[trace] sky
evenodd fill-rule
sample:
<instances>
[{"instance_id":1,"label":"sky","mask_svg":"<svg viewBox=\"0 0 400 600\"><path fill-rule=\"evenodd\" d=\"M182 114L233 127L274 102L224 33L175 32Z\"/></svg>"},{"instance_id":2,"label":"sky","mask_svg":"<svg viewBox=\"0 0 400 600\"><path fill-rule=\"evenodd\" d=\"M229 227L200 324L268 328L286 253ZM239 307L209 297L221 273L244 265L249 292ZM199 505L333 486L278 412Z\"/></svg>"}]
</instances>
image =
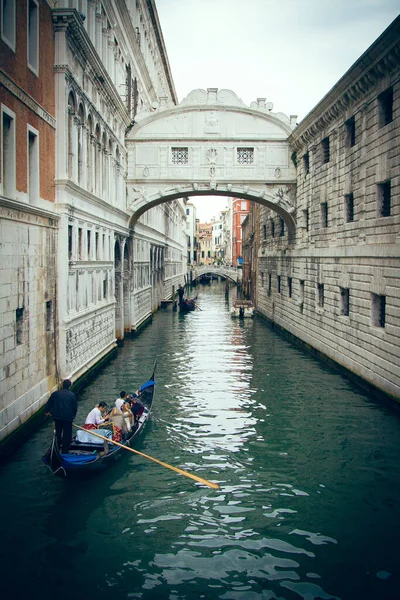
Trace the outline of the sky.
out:
<instances>
[{"instance_id":1,"label":"sky","mask_svg":"<svg viewBox=\"0 0 400 600\"><path fill-rule=\"evenodd\" d=\"M213 87L233 90L247 106L259 96L274 104L272 111L298 116L298 123L303 119L399 14L399 0L155 0L179 103L194 89ZM224 198L203 199L196 201L198 217L202 220L208 220L227 204Z\"/></svg>"}]
</instances>

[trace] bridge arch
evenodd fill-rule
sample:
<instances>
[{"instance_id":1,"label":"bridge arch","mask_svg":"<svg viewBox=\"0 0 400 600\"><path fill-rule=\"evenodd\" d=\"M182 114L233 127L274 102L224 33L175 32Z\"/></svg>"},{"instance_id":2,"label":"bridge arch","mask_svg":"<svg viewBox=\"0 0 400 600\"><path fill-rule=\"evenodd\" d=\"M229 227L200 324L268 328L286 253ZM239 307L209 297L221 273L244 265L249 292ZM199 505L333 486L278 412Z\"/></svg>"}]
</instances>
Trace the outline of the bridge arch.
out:
<instances>
[{"instance_id":1,"label":"bridge arch","mask_svg":"<svg viewBox=\"0 0 400 600\"><path fill-rule=\"evenodd\" d=\"M189 196L218 195L247 199L265 205L279 214L286 224L290 241L294 238L296 226L295 204L296 172L291 156L288 138L295 125L296 117L272 112L273 106L262 97L248 107L232 91L210 88L206 90L194 90L177 106L169 106L161 99L160 103L155 103L153 112L138 114L134 125L127 136L128 167L127 188L130 223L133 227L140 216L150 208L167 201Z\"/></svg>"}]
</instances>

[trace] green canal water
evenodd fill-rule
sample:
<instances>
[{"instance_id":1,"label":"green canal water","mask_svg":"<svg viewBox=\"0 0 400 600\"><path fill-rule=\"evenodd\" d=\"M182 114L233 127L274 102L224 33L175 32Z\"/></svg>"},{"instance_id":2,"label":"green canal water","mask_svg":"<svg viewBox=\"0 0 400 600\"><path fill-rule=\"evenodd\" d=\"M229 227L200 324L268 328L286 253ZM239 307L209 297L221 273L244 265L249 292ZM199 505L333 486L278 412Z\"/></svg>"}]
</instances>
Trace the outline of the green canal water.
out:
<instances>
[{"instance_id":1,"label":"green canal water","mask_svg":"<svg viewBox=\"0 0 400 600\"><path fill-rule=\"evenodd\" d=\"M152 418L135 448L220 485L216 491L127 452L111 469L95 478L81 482L64 481L52 476L40 460L51 438L52 424L48 419L0 470L2 515L0 555L2 597L22 599L118 599L325 600L397 600L400 596L399 549L400 535L400 414L365 394L342 376L277 334L260 318L240 323L230 317L222 283L198 289L200 310L184 315L167 310L160 311L136 339L129 340L91 384L79 393L79 422L99 400L113 401L121 389L133 390L150 375L154 360L158 359L156 392Z\"/></svg>"}]
</instances>

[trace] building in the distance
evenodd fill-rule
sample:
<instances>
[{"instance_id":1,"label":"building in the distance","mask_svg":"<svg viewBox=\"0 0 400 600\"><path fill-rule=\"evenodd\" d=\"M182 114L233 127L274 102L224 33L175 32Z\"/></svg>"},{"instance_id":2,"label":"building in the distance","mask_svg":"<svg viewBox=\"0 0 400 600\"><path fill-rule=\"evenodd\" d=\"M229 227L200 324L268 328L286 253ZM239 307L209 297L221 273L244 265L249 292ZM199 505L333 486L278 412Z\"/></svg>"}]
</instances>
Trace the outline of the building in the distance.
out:
<instances>
[{"instance_id":1,"label":"building in the distance","mask_svg":"<svg viewBox=\"0 0 400 600\"><path fill-rule=\"evenodd\" d=\"M195 265L197 261L197 245L196 220L196 207L191 201L187 201L185 206L186 218L187 249L187 265Z\"/></svg>"},{"instance_id":2,"label":"building in the distance","mask_svg":"<svg viewBox=\"0 0 400 600\"><path fill-rule=\"evenodd\" d=\"M242 224L250 209L250 200L236 199L235 197L232 202L232 262L233 266L242 266Z\"/></svg>"}]
</instances>

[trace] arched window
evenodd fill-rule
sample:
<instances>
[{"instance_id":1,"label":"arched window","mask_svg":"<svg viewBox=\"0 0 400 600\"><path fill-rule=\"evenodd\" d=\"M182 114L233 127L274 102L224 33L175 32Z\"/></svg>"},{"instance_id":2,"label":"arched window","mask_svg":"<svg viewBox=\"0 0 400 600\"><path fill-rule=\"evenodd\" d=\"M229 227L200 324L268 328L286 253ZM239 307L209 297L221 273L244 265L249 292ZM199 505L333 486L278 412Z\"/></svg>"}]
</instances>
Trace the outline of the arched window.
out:
<instances>
[{"instance_id":1,"label":"arched window","mask_svg":"<svg viewBox=\"0 0 400 600\"><path fill-rule=\"evenodd\" d=\"M76 107L74 95L71 91L68 97L68 151L68 177L72 180L73 172L74 146L73 125L73 121L75 114Z\"/></svg>"},{"instance_id":2,"label":"arched window","mask_svg":"<svg viewBox=\"0 0 400 600\"><path fill-rule=\"evenodd\" d=\"M82 185L83 173L83 155L84 133L84 112L83 105L80 103L78 111L79 123L78 128L78 183Z\"/></svg>"}]
</instances>

